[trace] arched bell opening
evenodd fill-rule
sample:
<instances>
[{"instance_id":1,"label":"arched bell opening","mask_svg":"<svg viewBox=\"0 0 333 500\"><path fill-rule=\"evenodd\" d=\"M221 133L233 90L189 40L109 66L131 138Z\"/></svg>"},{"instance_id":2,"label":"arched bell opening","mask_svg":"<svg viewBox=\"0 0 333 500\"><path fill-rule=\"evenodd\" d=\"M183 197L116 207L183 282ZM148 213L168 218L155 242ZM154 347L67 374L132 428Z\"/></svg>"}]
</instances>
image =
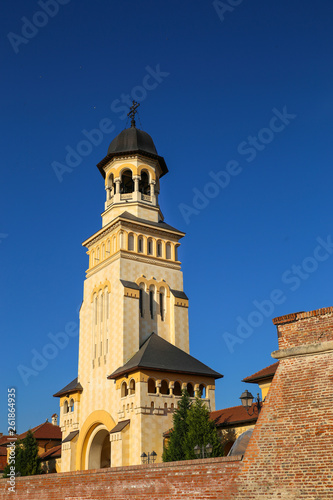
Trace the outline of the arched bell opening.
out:
<instances>
[{"instance_id":1,"label":"arched bell opening","mask_svg":"<svg viewBox=\"0 0 333 500\"><path fill-rule=\"evenodd\" d=\"M132 173L132 171L128 169L123 172L121 176L120 193L121 194L133 193L134 189L134 183Z\"/></svg>"},{"instance_id":2,"label":"arched bell opening","mask_svg":"<svg viewBox=\"0 0 333 500\"><path fill-rule=\"evenodd\" d=\"M142 194L146 195L150 195L150 191L149 176L146 171L142 171L141 174L141 178L139 182L139 190Z\"/></svg>"}]
</instances>

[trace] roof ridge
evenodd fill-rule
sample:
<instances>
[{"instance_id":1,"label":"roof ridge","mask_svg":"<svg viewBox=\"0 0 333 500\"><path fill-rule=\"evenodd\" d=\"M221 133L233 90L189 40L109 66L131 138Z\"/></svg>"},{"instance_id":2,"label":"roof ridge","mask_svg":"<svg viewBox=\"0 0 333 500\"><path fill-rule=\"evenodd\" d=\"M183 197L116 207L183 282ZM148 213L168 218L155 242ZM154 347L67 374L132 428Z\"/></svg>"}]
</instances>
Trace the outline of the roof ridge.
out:
<instances>
[{"instance_id":1,"label":"roof ridge","mask_svg":"<svg viewBox=\"0 0 333 500\"><path fill-rule=\"evenodd\" d=\"M237 408L241 408L239 407L243 408L243 405L238 405L231 407L223 408L219 410L215 410L211 412L210 413L210 414L219 412L233 409Z\"/></svg>"},{"instance_id":2,"label":"roof ridge","mask_svg":"<svg viewBox=\"0 0 333 500\"><path fill-rule=\"evenodd\" d=\"M273 367L273 366L278 365L279 361L275 361L277 362L271 364L266 367L265 367L260 370L244 378L242 381L244 381L250 378L255 378L255 376L259 374L265 370L266 370Z\"/></svg>"},{"instance_id":3,"label":"roof ridge","mask_svg":"<svg viewBox=\"0 0 333 500\"><path fill-rule=\"evenodd\" d=\"M43 423L38 425L33 428L30 428L26 431L22 433L17 436L17 439L20 439L20 436L26 435L28 433L29 429L33 434L41 427L46 423L48 422L43 422Z\"/></svg>"}]
</instances>

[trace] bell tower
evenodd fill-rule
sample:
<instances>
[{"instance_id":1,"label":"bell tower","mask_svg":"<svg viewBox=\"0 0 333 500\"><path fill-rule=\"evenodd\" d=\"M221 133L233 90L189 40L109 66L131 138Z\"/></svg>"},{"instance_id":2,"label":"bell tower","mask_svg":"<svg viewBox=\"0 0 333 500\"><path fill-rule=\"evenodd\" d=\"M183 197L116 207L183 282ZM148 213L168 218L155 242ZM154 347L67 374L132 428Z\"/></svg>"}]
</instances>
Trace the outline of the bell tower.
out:
<instances>
[{"instance_id":1,"label":"bell tower","mask_svg":"<svg viewBox=\"0 0 333 500\"><path fill-rule=\"evenodd\" d=\"M188 298L183 289L183 278L178 253L180 240L185 234L165 222L158 201L161 179L168 171L165 161L158 153L150 135L136 127L135 117L138 105L134 101L130 111L131 126L120 133L110 144L107 155L97 166L105 182L106 198L102 221L102 228L83 242L89 257L80 316L79 360L78 377L55 395L60 398L60 423L63 433L62 471L124 465L139 464L141 453L155 449L157 461L161 461L163 446L163 433L172 426L172 414L183 389L187 389L191 397L201 394L210 410L215 410L215 379L222 376L189 355ZM68 410L74 407L72 418L68 418Z\"/></svg>"}]
</instances>

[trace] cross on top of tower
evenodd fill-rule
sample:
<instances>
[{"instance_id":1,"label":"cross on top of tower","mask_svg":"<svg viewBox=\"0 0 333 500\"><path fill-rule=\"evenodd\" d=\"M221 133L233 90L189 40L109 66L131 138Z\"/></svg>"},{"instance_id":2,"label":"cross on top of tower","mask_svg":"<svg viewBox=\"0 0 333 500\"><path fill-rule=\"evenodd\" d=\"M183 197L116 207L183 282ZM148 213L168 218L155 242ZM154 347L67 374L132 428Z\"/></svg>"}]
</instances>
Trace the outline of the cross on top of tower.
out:
<instances>
[{"instance_id":1,"label":"cross on top of tower","mask_svg":"<svg viewBox=\"0 0 333 500\"><path fill-rule=\"evenodd\" d=\"M134 100L132 102L132 106L130 107L130 111L127 116L129 116L131 119L131 127L135 127L136 124L135 119L135 114L137 113L137 109L140 105L139 103Z\"/></svg>"}]
</instances>

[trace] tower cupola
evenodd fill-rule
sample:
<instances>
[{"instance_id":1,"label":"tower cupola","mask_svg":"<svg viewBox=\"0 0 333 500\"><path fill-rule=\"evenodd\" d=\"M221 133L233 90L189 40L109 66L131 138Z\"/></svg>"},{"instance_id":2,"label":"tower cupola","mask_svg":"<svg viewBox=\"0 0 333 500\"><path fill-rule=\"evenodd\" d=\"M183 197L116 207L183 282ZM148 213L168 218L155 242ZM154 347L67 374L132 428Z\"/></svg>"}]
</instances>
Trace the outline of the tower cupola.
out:
<instances>
[{"instance_id":1,"label":"tower cupola","mask_svg":"<svg viewBox=\"0 0 333 500\"><path fill-rule=\"evenodd\" d=\"M131 127L125 129L114 138L109 146L107 155L97 166L105 180L106 199L105 206L105 211L102 215L103 219L103 227L125 210L139 218L148 219L157 222L164 219L158 204L158 196L160 189L159 179L168 172L164 158L158 155L153 139L148 133L136 127L135 116L139 104L134 101L128 114L131 119Z\"/></svg>"}]
</instances>

